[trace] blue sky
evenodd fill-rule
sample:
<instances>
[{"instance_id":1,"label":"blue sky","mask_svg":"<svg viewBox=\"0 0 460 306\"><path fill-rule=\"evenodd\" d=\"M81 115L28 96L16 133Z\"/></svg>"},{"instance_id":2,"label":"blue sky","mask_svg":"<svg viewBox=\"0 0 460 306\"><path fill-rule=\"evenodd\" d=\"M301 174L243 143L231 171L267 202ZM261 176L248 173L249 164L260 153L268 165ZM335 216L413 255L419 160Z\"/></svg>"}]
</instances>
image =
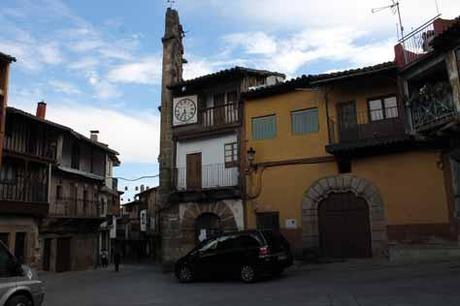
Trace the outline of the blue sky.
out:
<instances>
[{"instance_id":1,"label":"blue sky","mask_svg":"<svg viewBox=\"0 0 460 306\"><path fill-rule=\"evenodd\" d=\"M47 118L69 126L86 135L92 129L100 129L100 140L107 143L121 154L122 166L116 169L116 175L130 178L158 173L157 161L159 141L159 114L157 108L160 102L161 58L161 39L163 31L166 0L96 0L2 0L0 11L0 51L16 57L18 61L12 65L9 104L34 113L36 101L45 100L48 104ZM274 70L285 73L291 78L301 74L318 73L370 65L393 59L393 46L396 40L396 18L389 10L371 15L371 8L385 6L391 2L386 0L326 1L290 0L176 0L174 7L179 10L181 21L186 31L185 56L189 62L185 68L185 79L237 65ZM403 22L407 32L436 14L436 1L418 0L401 0ZM460 15L460 0L438 0L438 6L446 19ZM142 184L153 186L158 183L155 179L129 183L129 191L124 199L132 198L133 187Z\"/></svg>"}]
</instances>

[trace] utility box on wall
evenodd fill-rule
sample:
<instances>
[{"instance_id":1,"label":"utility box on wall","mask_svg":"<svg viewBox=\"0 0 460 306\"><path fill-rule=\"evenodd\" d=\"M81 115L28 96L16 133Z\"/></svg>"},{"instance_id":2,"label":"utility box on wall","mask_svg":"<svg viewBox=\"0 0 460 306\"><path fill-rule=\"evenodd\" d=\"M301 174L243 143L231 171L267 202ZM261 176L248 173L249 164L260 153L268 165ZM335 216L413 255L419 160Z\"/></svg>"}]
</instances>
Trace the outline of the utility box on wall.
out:
<instances>
[{"instance_id":1,"label":"utility box on wall","mask_svg":"<svg viewBox=\"0 0 460 306\"><path fill-rule=\"evenodd\" d=\"M285 219L285 228L288 229L297 229L297 220L295 219Z\"/></svg>"}]
</instances>

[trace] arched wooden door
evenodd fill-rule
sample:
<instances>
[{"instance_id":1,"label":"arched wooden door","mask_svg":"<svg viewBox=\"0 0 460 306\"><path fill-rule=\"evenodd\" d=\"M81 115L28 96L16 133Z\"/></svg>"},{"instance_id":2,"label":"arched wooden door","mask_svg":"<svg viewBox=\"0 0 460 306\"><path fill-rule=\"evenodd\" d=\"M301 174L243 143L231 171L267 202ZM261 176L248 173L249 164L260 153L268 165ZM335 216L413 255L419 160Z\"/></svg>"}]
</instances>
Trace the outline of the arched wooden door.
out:
<instances>
[{"instance_id":1,"label":"arched wooden door","mask_svg":"<svg viewBox=\"0 0 460 306\"><path fill-rule=\"evenodd\" d=\"M195 222L196 236L196 241L199 242L205 239L213 237L220 234L222 231L221 222L220 217L213 213L204 213L197 217Z\"/></svg>"},{"instance_id":2,"label":"arched wooden door","mask_svg":"<svg viewBox=\"0 0 460 306\"><path fill-rule=\"evenodd\" d=\"M350 191L345 193L333 193L320 203L319 210L319 220L320 240L323 256L335 258L359 258L371 256L371 239L369 217L369 208L365 200L356 196Z\"/></svg>"}]
</instances>

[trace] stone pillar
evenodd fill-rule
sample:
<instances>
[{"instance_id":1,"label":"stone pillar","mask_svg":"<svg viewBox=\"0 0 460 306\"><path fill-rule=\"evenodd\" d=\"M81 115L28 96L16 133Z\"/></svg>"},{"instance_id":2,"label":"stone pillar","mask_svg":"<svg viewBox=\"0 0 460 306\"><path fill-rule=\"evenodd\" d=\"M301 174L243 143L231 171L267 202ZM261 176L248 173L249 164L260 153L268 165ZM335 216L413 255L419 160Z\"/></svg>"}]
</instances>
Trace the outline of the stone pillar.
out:
<instances>
[{"instance_id":1,"label":"stone pillar","mask_svg":"<svg viewBox=\"0 0 460 306\"><path fill-rule=\"evenodd\" d=\"M165 22L165 33L162 39L163 47L162 80L161 105L160 147L159 164L160 173L159 182L159 205L163 208L168 206L168 197L173 187L174 163L174 143L172 137L172 108L173 98L172 93L167 87L173 84L182 81L183 46L182 44L183 30L179 20L178 12L174 9L168 8L166 13ZM164 251L170 249L168 245L170 240L162 240L162 260L167 262L169 255ZM167 233L171 226L162 227L166 222L160 222L162 236L166 237L171 236Z\"/></svg>"}]
</instances>

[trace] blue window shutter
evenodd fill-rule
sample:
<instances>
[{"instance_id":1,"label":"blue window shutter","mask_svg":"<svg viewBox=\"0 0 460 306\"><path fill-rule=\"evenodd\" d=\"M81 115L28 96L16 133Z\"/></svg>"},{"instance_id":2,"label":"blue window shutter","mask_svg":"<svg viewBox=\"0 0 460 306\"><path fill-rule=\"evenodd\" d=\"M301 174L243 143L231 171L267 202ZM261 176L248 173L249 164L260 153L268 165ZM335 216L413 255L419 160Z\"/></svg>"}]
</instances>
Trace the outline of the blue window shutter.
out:
<instances>
[{"instance_id":1,"label":"blue window shutter","mask_svg":"<svg viewBox=\"0 0 460 306\"><path fill-rule=\"evenodd\" d=\"M263 117L255 118L252 119L252 137L254 140L258 140L269 139L276 137L276 116L274 115L270 115L272 116L267 116Z\"/></svg>"},{"instance_id":2,"label":"blue window shutter","mask_svg":"<svg viewBox=\"0 0 460 306\"><path fill-rule=\"evenodd\" d=\"M318 109L316 108L306 110L291 112L292 128L292 134L300 134L315 133L319 131L319 126Z\"/></svg>"}]
</instances>

